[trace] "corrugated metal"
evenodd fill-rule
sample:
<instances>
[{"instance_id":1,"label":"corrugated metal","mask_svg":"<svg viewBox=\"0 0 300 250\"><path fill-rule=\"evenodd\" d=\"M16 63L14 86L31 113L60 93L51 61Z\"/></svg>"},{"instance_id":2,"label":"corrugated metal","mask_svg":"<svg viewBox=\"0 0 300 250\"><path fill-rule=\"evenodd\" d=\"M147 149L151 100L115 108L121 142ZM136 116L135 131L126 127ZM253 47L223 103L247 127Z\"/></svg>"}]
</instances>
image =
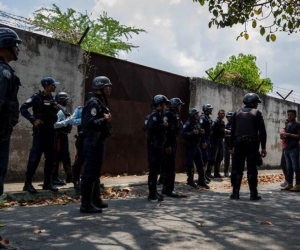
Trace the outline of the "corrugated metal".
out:
<instances>
[{"instance_id":1,"label":"corrugated metal","mask_svg":"<svg viewBox=\"0 0 300 250\"><path fill-rule=\"evenodd\" d=\"M112 131L112 135L108 140L105 160L102 173L120 174L124 173L133 174L140 174L144 171L148 170L146 147L146 138L142 128L145 116L149 114L152 97L157 94L165 94L168 98L179 97L186 103L182 110L182 117L185 122L188 113L189 95L189 82L188 78L151 68L110 57L96 54L91 54L91 60L90 64L97 68L94 75L88 78L86 82L86 92L91 90L91 84L94 76L101 75L107 76L112 82L113 86L111 95L109 99L109 106L113 118L112 123L113 127ZM176 171L184 171L183 155L182 148L182 141L179 142Z\"/></svg>"}]
</instances>

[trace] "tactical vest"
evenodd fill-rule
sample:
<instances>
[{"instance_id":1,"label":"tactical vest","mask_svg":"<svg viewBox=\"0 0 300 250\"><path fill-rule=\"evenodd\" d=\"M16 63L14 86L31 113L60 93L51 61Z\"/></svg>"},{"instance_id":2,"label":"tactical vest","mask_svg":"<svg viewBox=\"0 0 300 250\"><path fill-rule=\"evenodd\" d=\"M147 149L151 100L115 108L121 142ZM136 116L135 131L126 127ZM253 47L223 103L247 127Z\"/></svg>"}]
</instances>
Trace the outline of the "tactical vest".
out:
<instances>
[{"instance_id":1,"label":"tactical vest","mask_svg":"<svg viewBox=\"0 0 300 250\"><path fill-rule=\"evenodd\" d=\"M40 125L39 128L46 128L53 127L53 126L57 120L57 114L58 110L55 107L56 103L53 97L49 98L49 96L46 96L42 93L44 92L40 92L35 94L39 99L40 100L38 105L34 105L32 109L33 111L33 116L37 119L43 120L43 124Z\"/></svg>"},{"instance_id":2,"label":"tactical vest","mask_svg":"<svg viewBox=\"0 0 300 250\"><path fill-rule=\"evenodd\" d=\"M235 135L236 137L247 136L257 136L258 134L257 130L258 132L256 121L256 117L258 110L253 108L251 109L247 108L243 108L236 112L236 116L235 120L236 126Z\"/></svg>"}]
</instances>

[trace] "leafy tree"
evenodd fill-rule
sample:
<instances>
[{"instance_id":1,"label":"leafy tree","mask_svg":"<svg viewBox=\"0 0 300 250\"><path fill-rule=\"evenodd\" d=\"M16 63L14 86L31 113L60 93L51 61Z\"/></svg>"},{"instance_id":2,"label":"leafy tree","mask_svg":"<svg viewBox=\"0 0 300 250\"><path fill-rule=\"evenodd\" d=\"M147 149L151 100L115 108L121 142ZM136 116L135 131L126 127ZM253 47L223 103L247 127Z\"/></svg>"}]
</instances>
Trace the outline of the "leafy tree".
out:
<instances>
[{"instance_id":1,"label":"leafy tree","mask_svg":"<svg viewBox=\"0 0 300 250\"><path fill-rule=\"evenodd\" d=\"M239 54L238 56L231 56L228 61L224 63L218 62L215 68L210 68L207 72L212 78L216 78L215 81L223 84L228 85L239 87L253 91L265 94L273 89L272 84L269 78L264 79L260 78L260 73L259 69L256 64L256 57L252 55ZM217 77L217 76L221 71L222 73Z\"/></svg>"},{"instance_id":2,"label":"leafy tree","mask_svg":"<svg viewBox=\"0 0 300 250\"><path fill-rule=\"evenodd\" d=\"M218 28L222 28L231 27L238 24L241 24L245 26L245 31L244 29L237 38L244 37L247 41L249 37L246 26L250 24L254 28L259 28L262 36L266 35L266 42L275 41L276 37L275 33L279 31L286 32L290 34L299 31L300 27L300 0L193 0L193 2L199 2L203 7L207 1L209 12L213 14L213 16L207 25L211 28L214 24Z\"/></svg>"},{"instance_id":3,"label":"leafy tree","mask_svg":"<svg viewBox=\"0 0 300 250\"><path fill-rule=\"evenodd\" d=\"M33 13L33 19L28 19L31 24L35 27L34 30L44 32L51 35L54 38L74 44L78 44L78 43L88 27L89 29L86 36L80 44L83 49L92 52L104 54L115 57L117 57L119 52L122 51L128 52L135 48L139 47L124 41L124 40L128 41L132 36L132 34L138 34L146 31L142 29L138 29L134 27L129 27L122 25L116 20L110 17L108 17L106 11L95 20L92 20L88 14L77 13L74 9L68 7L67 12L62 12L57 5L53 4L53 9L44 8L40 8Z\"/></svg>"}]
</instances>

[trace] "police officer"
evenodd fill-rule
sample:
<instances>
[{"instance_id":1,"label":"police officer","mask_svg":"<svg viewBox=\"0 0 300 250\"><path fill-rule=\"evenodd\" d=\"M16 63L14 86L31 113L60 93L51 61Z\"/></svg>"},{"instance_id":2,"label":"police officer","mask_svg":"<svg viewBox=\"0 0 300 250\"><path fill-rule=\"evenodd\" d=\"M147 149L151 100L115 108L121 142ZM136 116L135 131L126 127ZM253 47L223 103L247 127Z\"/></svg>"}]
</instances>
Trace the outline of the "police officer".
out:
<instances>
[{"instance_id":1,"label":"police officer","mask_svg":"<svg viewBox=\"0 0 300 250\"><path fill-rule=\"evenodd\" d=\"M100 176L105 150L107 138L110 136L111 125L110 124L112 117L108 108L107 96L111 94L112 85L111 81L105 76L98 76L93 80L92 85L93 93L87 93L86 101L82 113L82 129L85 137L84 141L85 161L84 171L81 180L81 194L82 198L80 210L81 213L101 213L103 208L109 207L100 197Z\"/></svg>"},{"instance_id":2,"label":"police officer","mask_svg":"<svg viewBox=\"0 0 300 250\"><path fill-rule=\"evenodd\" d=\"M69 122L71 115L67 109L67 103L69 99L69 95L65 92L59 92L55 97L56 102L57 102L60 109L57 115L58 118L56 123L54 124L55 132L56 151L55 154L55 161L52 174L52 185L64 185L71 182L72 178L71 161L69 147L69 141L68 136L72 129L72 125ZM62 161L63 166L66 176L66 182L59 178L59 166Z\"/></svg>"},{"instance_id":3,"label":"police officer","mask_svg":"<svg viewBox=\"0 0 300 250\"><path fill-rule=\"evenodd\" d=\"M204 164L204 168L206 168L206 171L205 176L208 181L212 178L214 178L211 173L212 169L208 167L212 167L208 165L208 158L211 145L210 140L210 138L212 134L212 128L213 122L210 116L212 114L213 106L210 104L204 104L202 108L203 113L200 116L200 123L201 127L205 132L204 136L205 140L202 144L201 146L202 156Z\"/></svg>"},{"instance_id":4,"label":"police officer","mask_svg":"<svg viewBox=\"0 0 300 250\"><path fill-rule=\"evenodd\" d=\"M163 160L161 169L162 173L163 185L162 193L170 197L177 198L181 197L174 191L175 175L176 177L175 170L175 160L177 148L177 142L178 136L182 128L182 123L181 119L179 115L181 109L184 104L180 98L172 98L168 107L163 116L163 120L168 122L169 126L166 129L166 140L164 145Z\"/></svg>"},{"instance_id":5,"label":"police officer","mask_svg":"<svg viewBox=\"0 0 300 250\"><path fill-rule=\"evenodd\" d=\"M9 66L9 62L18 60L19 46L22 42L18 36L16 32L8 28L0 27L0 118L1 116L0 123L0 197L3 193L4 189L4 181L7 171L9 159L9 155L10 141L13 128L18 122L19 114L19 103L17 97L18 91L21 84L19 78L14 74L14 70Z\"/></svg>"},{"instance_id":6,"label":"police officer","mask_svg":"<svg viewBox=\"0 0 300 250\"><path fill-rule=\"evenodd\" d=\"M218 117L213 121L212 132L213 130L210 140L211 146L209 152L208 167L206 168L211 170L213 166L214 168L214 178L223 178L220 174L220 166L223 159L224 149L223 141L225 136L225 123L223 120L225 116L225 111L221 108L218 112Z\"/></svg>"},{"instance_id":7,"label":"police officer","mask_svg":"<svg viewBox=\"0 0 300 250\"><path fill-rule=\"evenodd\" d=\"M184 125L181 133L186 142L185 155L185 160L187 176L187 184L193 187L198 187L194 181L194 162L197 168L198 176L198 185L207 189L211 188L206 184L205 180L204 171L204 164L202 158L201 144L205 143L205 139L204 130L201 128L199 120L199 111L195 108L189 109L189 118Z\"/></svg>"},{"instance_id":8,"label":"police officer","mask_svg":"<svg viewBox=\"0 0 300 250\"><path fill-rule=\"evenodd\" d=\"M82 107L78 106L74 111L70 119L69 120L69 124L72 125L77 126L77 132L75 145L77 153L76 154L75 160L72 166L72 171L73 179L74 189L79 190L81 189L81 183L80 179L81 169L84 164L85 160L84 147L84 137L81 124L82 112Z\"/></svg>"},{"instance_id":9,"label":"police officer","mask_svg":"<svg viewBox=\"0 0 300 250\"><path fill-rule=\"evenodd\" d=\"M35 173L43 153L45 157L44 174L44 180L43 189L45 190L58 191L58 188L52 185L51 180L51 176L54 163L55 145L55 136L54 125L57 120L57 112L60 110L51 93L54 92L59 83L50 77L46 77L41 80L41 84L45 90L31 96L20 108L21 113L33 126L33 136L32 147L29 154L29 158L27 166L25 185L24 184L23 191L27 191L32 194L36 193L36 189L32 186L32 179ZM27 110L32 107L33 115Z\"/></svg>"},{"instance_id":10,"label":"police officer","mask_svg":"<svg viewBox=\"0 0 300 250\"><path fill-rule=\"evenodd\" d=\"M227 122L225 126L225 131L224 148L224 177L229 177L229 173L230 159L231 155L229 152L229 148L231 148L231 134L232 120L233 112L229 111L231 112L227 112L226 115Z\"/></svg>"},{"instance_id":11,"label":"police officer","mask_svg":"<svg viewBox=\"0 0 300 250\"><path fill-rule=\"evenodd\" d=\"M166 129L169 125L167 121L163 119L163 114L166 109L166 105L170 103L170 102L166 96L160 94L155 96L154 97L152 103L153 107L153 111L149 117L147 125L147 147L149 168L148 185L149 189L149 193L148 200L154 202L162 201L163 197L157 193L157 178L161 167L163 150L165 141L165 137Z\"/></svg>"},{"instance_id":12,"label":"police officer","mask_svg":"<svg viewBox=\"0 0 300 250\"><path fill-rule=\"evenodd\" d=\"M262 198L258 195L257 186L258 182L257 177L258 173L256 167L257 155L259 151L259 147L261 146L261 154L263 158L267 155L266 146L266 131L262 113L257 109L258 105L261 101L258 95L254 93L249 93L244 96L243 101L245 106L236 112L235 112L233 116L231 133L232 137L232 146L234 150L233 153L231 181L233 188L233 192L230 197L232 199L239 199L239 192L242 179L245 162L247 158L247 173L248 183L250 190L250 200L258 200ZM230 148L230 152L232 152L232 148Z\"/></svg>"}]
</instances>

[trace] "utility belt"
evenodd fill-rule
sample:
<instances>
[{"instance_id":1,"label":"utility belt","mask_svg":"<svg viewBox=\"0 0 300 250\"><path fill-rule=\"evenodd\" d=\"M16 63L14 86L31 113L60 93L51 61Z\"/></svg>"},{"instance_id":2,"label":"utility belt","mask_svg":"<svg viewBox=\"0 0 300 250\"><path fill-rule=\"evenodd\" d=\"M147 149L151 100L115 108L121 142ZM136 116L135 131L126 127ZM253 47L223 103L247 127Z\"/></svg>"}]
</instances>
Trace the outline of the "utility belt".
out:
<instances>
[{"instance_id":1,"label":"utility belt","mask_svg":"<svg viewBox=\"0 0 300 250\"><path fill-rule=\"evenodd\" d=\"M6 135L11 133L11 126L12 116L14 115L10 114L6 114L2 115L2 116L0 120L0 135Z\"/></svg>"},{"instance_id":2,"label":"utility belt","mask_svg":"<svg viewBox=\"0 0 300 250\"><path fill-rule=\"evenodd\" d=\"M257 142L261 141L260 140L258 136L254 136L245 135L241 136L238 136L235 138L236 142L246 144Z\"/></svg>"}]
</instances>

